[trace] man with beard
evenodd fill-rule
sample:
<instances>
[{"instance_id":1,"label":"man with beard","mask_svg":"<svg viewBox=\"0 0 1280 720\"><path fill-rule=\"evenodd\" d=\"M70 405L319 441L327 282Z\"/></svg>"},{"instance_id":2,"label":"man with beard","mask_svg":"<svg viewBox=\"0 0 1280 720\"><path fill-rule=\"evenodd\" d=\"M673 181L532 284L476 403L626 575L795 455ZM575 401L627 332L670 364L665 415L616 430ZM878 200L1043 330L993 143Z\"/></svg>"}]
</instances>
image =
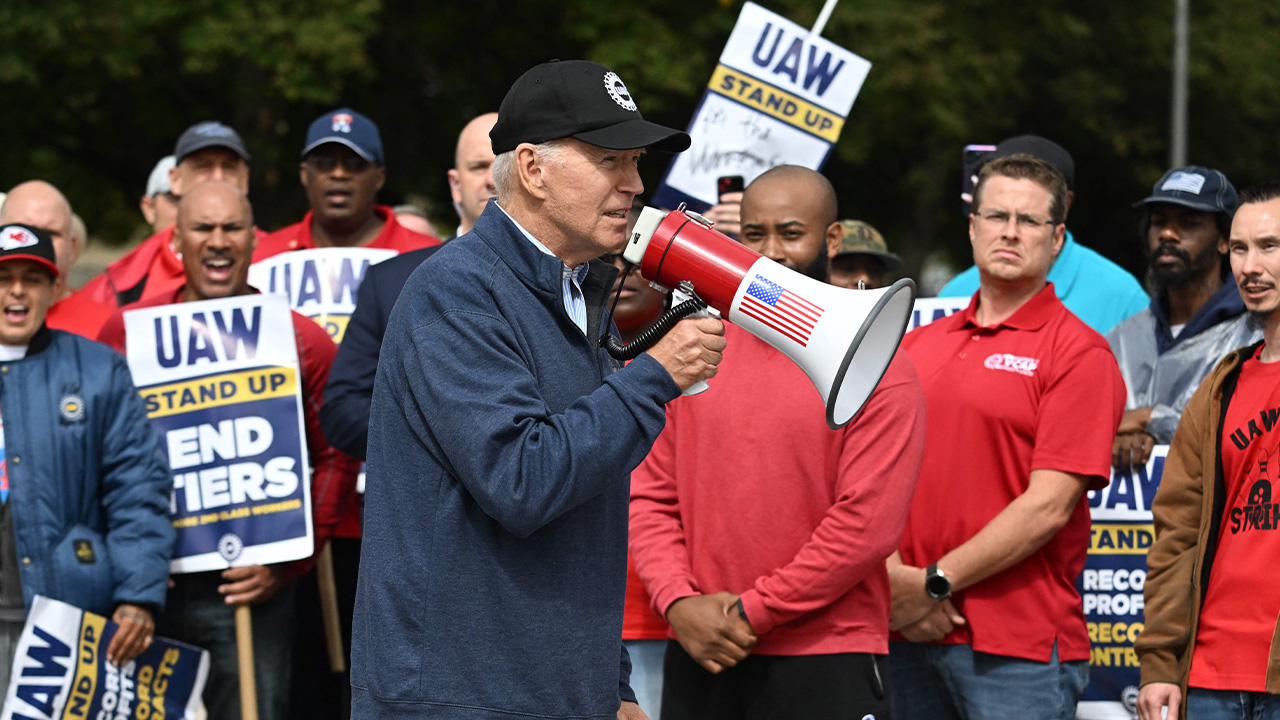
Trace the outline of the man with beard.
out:
<instances>
[{"instance_id":1,"label":"man with beard","mask_svg":"<svg viewBox=\"0 0 1280 720\"><path fill-rule=\"evenodd\" d=\"M652 605L673 627L663 663L662 720L700 719L889 717L887 650L890 596L886 562L902 530L924 450L924 396L911 361L900 352L862 411L841 431L826 427L822 400L803 371L777 350L736 326L726 326L729 347L710 391L671 402L664 431L632 478L631 547L637 570L652 597ZM746 189L742 204L741 243L790 268L824 282L843 238L833 187L819 173L797 166L779 166L761 175Z\"/></svg>"},{"instance_id":2,"label":"man with beard","mask_svg":"<svg viewBox=\"0 0 1280 720\"><path fill-rule=\"evenodd\" d=\"M1280 714L1280 647L1275 642L1280 588L1266 569L1280 550L1275 489L1280 423L1275 422L1280 399L1280 244L1280 183L1272 182L1242 191L1227 245L1231 271L1252 325L1262 328L1263 341L1229 353L1207 376L1185 407L1152 510L1157 538L1148 555L1143 629L1134 646L1141 663L1141 685L1137 709L1142 720L1159 720L1167 707L1167 718L1274 718Z\"/></svg>"},{"instance_id":3,"label":"man with beard","mask_svg":"<svg viewBox=\"0 0 1280 720\"><path fill-rule=\"evenodd\" d=\"M1145 464L1154 445L1170 443L1182 412L1200 382L1226 353L1260 339L1260 331L1248 328L1245 307L1233 282L1225 255L1236 199L1235 188L1221 171L1195 166L1171 169L1155 184L1151 195L1134 206L1143 208L1142 234L1150 251L1149 281L1156 292L1149 307L1123 321L1106 335L1123 374L1127 389L1126 411L1113 446L1113 463L1119 470Z\"/></svg>"}]
</instances>

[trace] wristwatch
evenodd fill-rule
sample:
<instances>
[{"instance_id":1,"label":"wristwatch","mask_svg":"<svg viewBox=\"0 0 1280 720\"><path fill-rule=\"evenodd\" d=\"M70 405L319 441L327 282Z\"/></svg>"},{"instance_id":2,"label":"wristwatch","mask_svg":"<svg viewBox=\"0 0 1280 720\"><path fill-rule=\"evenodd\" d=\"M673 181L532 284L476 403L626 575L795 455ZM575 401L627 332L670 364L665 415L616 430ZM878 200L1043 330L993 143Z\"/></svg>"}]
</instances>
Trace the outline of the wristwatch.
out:
<instances>
[{"instance_id":1,"label":"wristwatch","mask_svg":"<svg viewBox=\"0 0 1280 720\"><path fill-rule=\"evenodd\" d=\"M926 593L932 598L939 601L945 600L949 598L951 594L951 580L939 569L935 563L928 566L926 570L925 587Z\"/></svg>"}]
</instances>

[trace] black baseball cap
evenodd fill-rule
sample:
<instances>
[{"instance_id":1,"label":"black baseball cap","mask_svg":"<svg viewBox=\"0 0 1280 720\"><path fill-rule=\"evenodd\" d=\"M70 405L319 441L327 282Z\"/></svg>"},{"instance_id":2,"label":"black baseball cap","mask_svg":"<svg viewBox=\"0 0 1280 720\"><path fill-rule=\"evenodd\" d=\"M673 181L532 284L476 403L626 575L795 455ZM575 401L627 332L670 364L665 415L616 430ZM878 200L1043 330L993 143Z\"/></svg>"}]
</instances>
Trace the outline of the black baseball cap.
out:
<instances>
[{"instance_id":1,"label":"black baseball cap","mask_svg":"<svg viewBox=\"0 0 1280 720\"><path fill-rule=\"evenodd\" d=\"M596 146L616 150L652 148L669 152L682 152L692 143L688 134L644 120L632 96L619 76L603 66L589 61L573 60L569 61L553 61L536 66L522 75L512 86L501 103L496 124L489 133L495 156L513 150L521 143L539 143L571 137Z\"/></svg>"},{"instance_id":2,"label":"black baseball cap","mask_svg":"<svg viewBox=\"0 0 1280 720\"><path fill-rule=\"evenodd\" d=\"M250 156L242 140L236 131L226 125L216 121L204 121L190 127L182 133L175 146L174 154L177 163L181 163L186 156L209 147L221 147L231 150L241 157L246 163L250 161Z\"/></svg>"},{"instance_id":3,"label":"black baseball cap","mask_svg":"<svg viewBox=\"0 0 1280 720\"><path fill-rule=\"evenodd\" d=\"M1052 141L1040 136L1027 134L1009 138L1000 142L994 151L990 151L985 157L983 164L996 159L1017 154L1027 154L1052 164L1063 176L1068 190L1074 190L1074 162L1071 156L1063 147Z\"/></svg>"},{"instance_id":4,"label":"black baseball cap","mask_svg":"<svg viewBox=\"0 0 1280 720\"><path fill-rule=\"evenodd\" d=\"M1221 171L1193 165L1169 170L1155 183L1150 196L1133 205L1139 207L1156 203L1166 203L1178 205L1202 212L1227 214L1231 218L1238 204L1237 193L1233 185Z\"/></svg>"},{"instance_id":5,"label":"black baseball cap","mask_svg":"<svg viewBox=\"0 0 1280 720\"><path fill-rule=\"evenodd\" d=\"M30 260L44 266L56 279L59 275L51 233L41 228L19 223L8 223L0 227L0 262L15 260Z\"/></svg>"}]
</instances>

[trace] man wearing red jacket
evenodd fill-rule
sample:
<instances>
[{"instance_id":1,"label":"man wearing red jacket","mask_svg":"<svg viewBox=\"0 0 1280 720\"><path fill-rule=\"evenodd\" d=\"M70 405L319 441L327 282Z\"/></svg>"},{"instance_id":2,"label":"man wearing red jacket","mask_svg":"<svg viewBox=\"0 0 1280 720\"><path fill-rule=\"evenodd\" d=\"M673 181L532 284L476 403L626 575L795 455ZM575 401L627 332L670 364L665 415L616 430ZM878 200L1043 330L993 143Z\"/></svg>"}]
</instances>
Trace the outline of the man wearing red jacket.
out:
<instances>
[{"instance_id":1,"label":"man wearing red jacket","mask_svg":"<svg viewBox=\"0 0 1280 720\"><path fill-rule=\"evenodd\" d=\"M173 226L161 229L127 254L109 265L104 272L91 280L76 295L110 309L168 293L184 283L183 263L176 254ZM190 127L181 134L174 148L175 165L169 170L170 193L178 198L199 184L209 180L218 180L231 184L247 196L249 189L249 154L241 138L232 128L215 121L204 121ZM254 228L254 232L260 242L264 235Z\"/></svg>"},{"instance_id":2,"label":"man wearing red jacket","mask_svg":"<svg viewBox=\"0 0 1280 720\"><path fill-rule=\"evenodd\" d=\"M311 124L303 150L299 176L306 192L310 209L301 221L269 235L259 243L253 258L255 262L288 251L324 247L363 247L391 249L401 252L441 244L437 238L412 231L400 225L390 207L376 204L376 194L384 184L386 176L381 139L377 126L367 117L351 109L343 108L321 116Z\"/></svg>"},{"instance_id":3,"label":"man wearing red jacket","mask_svg":"<svg viewBox=\"0 0 1280 720\"><path fill-rule=\"evenodd\" d=\"M311 568L314 558L279 565L238 567L219 572L175 575L166 610L157 623L161 634L210 649L213 663L203 698L211 719L239 719L239 699L233 605L252 604L256 677L260 715L265 720L282 720L287 712L293 627L294 579ZM185 271L185 283L164 294L120 308L104 326L98 340L123 351L125 347L125 310L255 293L246 278L254 242L251 205L238 188L222 181L208 181L183 194L174 237ZM323 329L309 319L294 312L293 322L303 388L303 412L312 476L311 484L314 532L317 554L329 539L355 493L356 461L327 445L319 428L319 404L336 348Z\"/></svg>"},{"instance_id":4,"label":"man wearing red jacket","mask_svg":"<svg viewBox=\"0 0 1280 720\"><path fill-rule=\"evenodd\" d=\"M887 654L890 595L885 560L893 552L907 512L924 446L924 397L911 362L900 353L857 418L840 431L827 428L822 400L805 373L779 351L733 325L726 325L729 344L710 391L669 403L665 430L632 477L631 548L638 573L674 632L664 660L662 720L887 718L889 713ZM787 267L824 281L842 240L834 191L821 174L795 166L779 166L760 176L747 188L742 205L742 243Z\"/></svg>"}]
</instances>

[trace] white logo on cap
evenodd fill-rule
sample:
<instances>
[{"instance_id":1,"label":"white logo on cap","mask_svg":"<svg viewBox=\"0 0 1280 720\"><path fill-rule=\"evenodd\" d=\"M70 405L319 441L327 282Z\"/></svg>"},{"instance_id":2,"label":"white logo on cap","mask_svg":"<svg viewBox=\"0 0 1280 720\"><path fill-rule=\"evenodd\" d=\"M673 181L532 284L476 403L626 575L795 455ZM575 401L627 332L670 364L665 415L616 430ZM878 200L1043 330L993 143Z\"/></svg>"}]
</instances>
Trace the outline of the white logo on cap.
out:
<instances>
[{"instance_id":1,"label":"white logo on cap","mask_svg":"<svg viewBox=\"0 0 1280 720\"><path fill-rule=\"evenodd\" d=\"M1189 173L1180 171L1172 174L1161 186L1161 191L1182 191L1199 194L1206 181L1205 176L1197 173Z\"/></svg>"},{"instance_id":2,"label":"white logo on cap","mask_svg":"<svg viewBox=\"0 0 1280 720\"><path fill-rule=\"evenodd\" d=\"M636 111L637 107L623 82L617 74L613 72L607 72L604 76L604 84L609 94L616 103L627 111Z\"/></svg>"},{"instance_id":3,"label":"white logo on cap","mask_svg":"<svg viewBox=\"0 0 1280 720\"><path fill-rule=\"evenodd\" d=\"M230 128L217 122L209 121L198 125L194 130L197 134L208 137L231 137L234 133Z\"/></svg>"},{"instance_id":4,"label":"white logo on cap","mask_svg":"<svg viewBox=\"0 0 1280 720\"><path fill-rule=\"evenodd\" d=\"M27 230L23 228L15 226L9 226L0 230L0 250L14 250L20 248L33 246L38 244L38 240L36 236Z\"/></svg>"}]
</instances>

